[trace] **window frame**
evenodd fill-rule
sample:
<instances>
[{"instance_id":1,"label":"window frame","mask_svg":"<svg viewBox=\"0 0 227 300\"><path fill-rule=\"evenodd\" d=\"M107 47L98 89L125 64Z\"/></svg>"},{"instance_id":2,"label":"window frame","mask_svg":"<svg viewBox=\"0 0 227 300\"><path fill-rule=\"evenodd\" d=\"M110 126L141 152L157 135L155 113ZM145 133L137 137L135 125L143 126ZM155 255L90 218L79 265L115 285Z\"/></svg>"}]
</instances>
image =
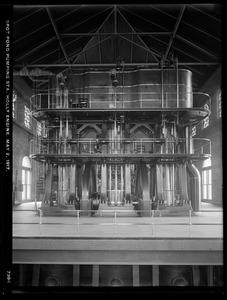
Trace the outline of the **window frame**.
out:
<instances>
[{"instance_id":1,"label":"window frame","mask_svg":"<svg viewBox=\"0 0 227 300\"><path fill-rule=\"evenodd\" d=\"M202 201L212 201L212 168L210 167L205 167L207 168L203 168L201 173L202 173L201 179L202 191Z\"/></svg>"}]
</instances>

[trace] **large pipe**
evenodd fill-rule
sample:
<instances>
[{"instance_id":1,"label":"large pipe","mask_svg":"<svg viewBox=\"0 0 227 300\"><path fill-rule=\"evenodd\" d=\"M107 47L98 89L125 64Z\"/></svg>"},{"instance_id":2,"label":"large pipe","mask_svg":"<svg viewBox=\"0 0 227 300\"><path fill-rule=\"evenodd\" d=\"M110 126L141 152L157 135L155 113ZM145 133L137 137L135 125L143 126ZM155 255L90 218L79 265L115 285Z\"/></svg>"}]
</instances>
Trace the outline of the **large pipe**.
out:
<instances>
[{"instance_id":1,"label":"large pipe","mask_svg":"<svg viewBox=\"0 0 227 300\"><path fill-rule=\"evenodd\" d=\"M190 177L190 191L192 207L195 211L199 211L201 208L201 177L199 171L195 166L195 165L187 163L187 170Z\"/></svg>"},{"instance_id":2,"label":"large pipe","mask_svg":"<svg viewBox=\"0 0 227 300\"><path fill-rule=\"evenodd\" d=\"M94 193L97 193L97 187L96 172L95 165L91 163L87 163L85 166L85 169L83 177L82 196L80 208L85 211L81 213L84 215L86 215L90 216L90 214L89 212L85 212L91 210L92 208L91 198Z\"/></svg>"},{"instance_id":3,"label":"large pipe","mask_svg":"<svg viewBox=\"0 0 227 300\"><path fill-rule=\"evenodd\" d=\"M135 194L138 199L139 202L138 209L142 211L139 215L144 216L150 216L151 205L150 198L150 187L148 177L148 171L147 167L145 163L139 163L137 167L136 186Z\"/></svg>"}]
</instances>

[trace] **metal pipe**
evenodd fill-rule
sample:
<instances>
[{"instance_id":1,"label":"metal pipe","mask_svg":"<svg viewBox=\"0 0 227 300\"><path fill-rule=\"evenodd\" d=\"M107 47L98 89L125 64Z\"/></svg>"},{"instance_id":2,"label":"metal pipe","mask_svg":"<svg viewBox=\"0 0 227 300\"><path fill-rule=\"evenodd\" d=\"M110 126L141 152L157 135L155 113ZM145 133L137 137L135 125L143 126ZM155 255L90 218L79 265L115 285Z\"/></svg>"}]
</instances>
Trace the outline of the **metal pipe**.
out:
<instances>
[{"instance_id":1,"label":"metal pipe","mask_svg":"<svg viewBox=\"0 0 227 300\"><path fill-rule=\"evenodd\" d=\"M153 31L155 32L119 32L121 33L115 32L106 33L102 32L98 32L92 33L93 32L85 33L87 32L81 33L64 33L60 34L60 36L65 37L84 36L102 36L119 35L126 35L133 36L140 35L138 36L153 35L169 35L173 32L164 32L156 31L158 32Z\"/></svg>"},{"instance_id":2,"label":"metal pipe","mask_svg":"<svg viewBox=\"0 0 227 300\"><path fill-rule=\"evenodd\" d=\"M178 60L176 57L176 78L177 92L177 108L179 108L179 79L178 74L179 76L178 71Z\"/></svg>"},{"instance_id":3,"label":"metal pipe","mask_svg":"<svg viewBox=\"0 0 227 300\"><path fill-rule=\"evenodd\" d=\"M163 66L162 64L161 73L161 94L162 92L161 97L161 106L163 109L164 105L164 96L163 81Z\"/></svg>"},{"instance_id":4,"label":"metal pipe","mask_svg":"<svg viewBox=\"0 0 227 300\"><path fill-rule=\"evenodd\" d=\"M51 67L55 68L64 67L80 67L85 68L100 67L104 67L108 68L112 67L116 67L116 63L86 63L88 64L80 63L74 63L70 64L64 63L55 63L51 64L27 64L26 67L28 68L43 67ZM217 61L215 62L190 62L184 61L186 62L178 62L178 66L199 66L218 65L221 63ZM125 63L124 66L127 67L133 67L144 66L144 63L139 62L137 63ZM157 63L146 63L146 66L159 66L159 65L158 61ZM20 64L16 64L15 66L14 64L14 68L23 68L24 66Z\"/></svg>"}]
</instances>

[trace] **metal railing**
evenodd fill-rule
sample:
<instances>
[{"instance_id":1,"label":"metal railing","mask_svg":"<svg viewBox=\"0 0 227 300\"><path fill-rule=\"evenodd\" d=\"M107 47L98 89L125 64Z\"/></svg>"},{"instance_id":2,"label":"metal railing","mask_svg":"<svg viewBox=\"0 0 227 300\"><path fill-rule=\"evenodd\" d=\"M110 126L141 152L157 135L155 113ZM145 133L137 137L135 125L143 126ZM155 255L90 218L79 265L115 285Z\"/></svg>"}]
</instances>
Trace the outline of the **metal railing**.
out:
<instances>
[{"instance_id":1,"label":"metal railing","mask_svg":"<svg viewBox=\"0 0 227 300\"><path fill-rule=\"evenodd\" d=\"M30 143L30 155L35 154L86 154L84 153L92 154L97 153L120 154L124 153L139 154L156 154L160 153L165 149L163 153L174 154L189 154L188 145L192 145L192 153L198 155L203 154L207 154L211 155L211 141L206 138L176 138L171 138L122 138L113 139L103 138L86 138L81 139L77 138L67 138L55 139L41 138L38 140L32 140Z\"/></svg>"},{"instance_id":2,"label":"metal railing","mask_svg":"<svg viewBox=\"0 0 227 300\"><path fill-rule=\"evenodd\" d=\"M62 210L57 213L53 211L45 211L46 215L43 210L40 208L36 210L19 210L16 212L25 212L23 211L36 212L32 219L37 218L36 222L19 222L13 221L14 226L22 224L26 234L30 231L30 236L32 236L31 224L39 226L39 235L44 235L48 234L48 227L52 226L50 235L55 236L59 234L60 226L62 230L62 235L67 236L82 237L86 236L95 237L93 236L104 237L146 237L154 238L161 237L185 237L189 238L196 237L213 237L222 236L222 231L219 226L223 226L221 210L201 210L197 212L190 210L178 212L175 218L172 210L152 210L149 212L142 210L135 211L129 210L75 210ZM210 222L214 213L219 214L218 221ZM148 215L140 218L136 215L142 213ZM51 215L55 217L53 222L51 222ZM71 217L64 218L62 223L62 218L70 215ZM87 216L93 213L93 217ZM27 228L23 225L29 224ZM208 216L205 218L205 213ZM199 216L203 214L201 218ZM56 228L55 233L53 232Z\"/></svg>"},{"instance_id":3,"label":"metal railing","mask_svg":"<svg viewBox=\"0 0 227 300\"><path fill-rule=\"evenodd\" d=\"M210 106L210 95L200 92L191 93L193 92L166 92L162 93L159 86L160 90L153 92L117 92L116 94L110 93L97 92L89 93L91 92L77 93L66 93L68 94L59 96L59 93L41 93L33 95L30 99L30 109L31 111L42 108L45 109L85 109L122 108L182 108L180 107L191 108L193 107L198 108Z\"/></svg>"}]
</instances>

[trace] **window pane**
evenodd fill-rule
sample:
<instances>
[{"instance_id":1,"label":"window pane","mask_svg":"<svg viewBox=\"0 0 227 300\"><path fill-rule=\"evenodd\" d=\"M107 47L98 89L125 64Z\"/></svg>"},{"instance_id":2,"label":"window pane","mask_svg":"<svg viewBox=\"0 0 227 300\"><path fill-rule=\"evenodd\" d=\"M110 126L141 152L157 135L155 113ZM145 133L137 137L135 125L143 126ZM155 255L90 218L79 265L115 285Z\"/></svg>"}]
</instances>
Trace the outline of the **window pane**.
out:
<instances>
[{"instance_id":1,"label":"window pane","mask_svg":"<svg viewBox=\"0 0 227 300\"><path fill-rule=\"evenodd\" d=\"M203 199L207 199L207 192L206 185L203 185L202 187Z\"/></svg>"},{"instance_id":2,"label":"window pane","mask_svg":"<svg viewBox=\"0 0 227 300\"><path fill-rule=\"evenodd\" d=\"M26 182L26 184L30 184L31 182L31 175L30 171L26 171L27 175Z\"/></svg>"},{"instance_id":3,"label":"window pane","mask_svg":"<svg viewBox=\"0 0 227 300\"><path fill-rule=\"evenodd\" d=\"M207 183L207 175L206 171L203 171L202 174L202 183L205 184Z\"/></svg>"},{"instance_id":4,"label":"window pane","mask_svg":"<svg viewBox=\"0 0 227 300\"><path fill-rule=\"evenodd\" d=\"M211 170L208 170L208 175L209 173L208 177L209 176L208 184L211 184L212 182L211 174Z\"/></svg>"},{"instance_id":5,"label":"window pane","mask_svg":"<svg viewBox=\"0 0 227 300\"><path fill-rule=\"evenodd\" d=\"M26 200L26 187L27 186L23 185L22 198L22 200Z\"/></svg>"},{"instance_id":6,"label":"window pane","mask_svg":"<svg viewBox=\"0 0 227 300\"><path fill-rule=\"evenodd\" d=\"M22 170L22 184L25 184L25 170Z\"/></svg>"},{"instance_id":7,"label":"window pane","mask_svg":"<svg viewBox=\"0 0 227 300\"><path fill-rule=\"evenodd\" d=\"M29 185L27 185L27 200L30 200L31 198L31 186Z\"/></svg>"},{"instance_id":8,"label":"window pane","mask_svg":"<svg viewBox=\"0 0 227 300\"><path fill-rule=\"evenodd\" d=\"M212 197L212 186L210 185L208 185L208 199L210 199L211 201Z\"/></svg>"}]
</instances>

